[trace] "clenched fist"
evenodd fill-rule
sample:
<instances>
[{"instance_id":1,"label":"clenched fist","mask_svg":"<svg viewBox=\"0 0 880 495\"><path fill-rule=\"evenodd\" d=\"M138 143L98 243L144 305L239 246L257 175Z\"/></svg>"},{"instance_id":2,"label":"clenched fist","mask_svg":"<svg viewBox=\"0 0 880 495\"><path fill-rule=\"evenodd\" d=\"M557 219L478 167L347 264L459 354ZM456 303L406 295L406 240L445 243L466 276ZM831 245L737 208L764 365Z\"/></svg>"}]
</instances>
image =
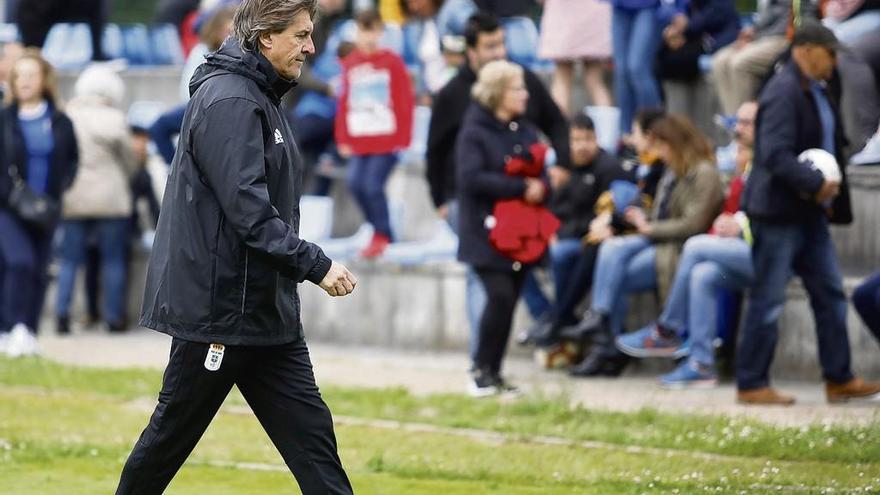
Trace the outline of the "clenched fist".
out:
<instances>
[{"instance_id":1,"label":"clenched fist","mask_svg":"<svg viewBox=\"0 0 880 495\"><path fill-rule=\"evenodd\" d=\"M336 297L345 296L351 293L357 285L357 278L344 266L334 261L331 265L330 269L320 283L319 286L331 296Z\"/></svg>"}]
</instances>

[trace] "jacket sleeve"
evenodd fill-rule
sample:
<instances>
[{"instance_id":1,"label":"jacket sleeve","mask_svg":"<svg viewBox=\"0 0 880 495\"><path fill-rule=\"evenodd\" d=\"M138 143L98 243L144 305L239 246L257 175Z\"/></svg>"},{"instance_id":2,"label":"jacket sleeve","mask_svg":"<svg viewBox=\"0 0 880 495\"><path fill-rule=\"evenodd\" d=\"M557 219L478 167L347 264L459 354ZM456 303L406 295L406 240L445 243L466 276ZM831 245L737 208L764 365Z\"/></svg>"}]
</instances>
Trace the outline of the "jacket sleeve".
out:
<instances>
[{"instance_id":1,"label":"jacket sleeve","mask_svg":"<svg viewBox=\"0 0 880 495\"><path fill-rule=\"evenodd\" d=\"M412 81L408 73L405 65L402 59L396 55L392 56L391 68L394 80L394 86L396 90L394 96L396 119L399 123L398 127L401 131L399 144L401 149L405 149L411 144L413 129L413 122L415 106L415 93Z\"/></svg>"},{"instance_id":2,"label":"jacket sleeve","mask_svg":"<svg viewBox=\"0 0 880 495\"><path fill-rule=\"evenodd\" d=\"M267 255L268 262L284 276L300 283L306 279L316 284L320 282L329 270L331 262L318 246L299 238L294 228L279 217L279 213L270 201L265 173L263 127L260 116L261 111L253 102L238 98L230 98L213 103L191 132L192 153L199 170L218 202L226 220L248 248Z\"/></svg>"},{"instance_id":3,"label":"jacket sleeve","mask_svg":"<svg viewBox=\"0 0 880 495\"><path fill-rule=\"evenodd\" d=\"M446 92L441 89L433 103L429 126L426 154L426 174L429 185L431 197L436 208L440 208L446 201L446 173L447 157L449 153L454 153L455 142L459 123L448 117L447 111L443 110L449 108L450 103Z\"/></svg>"},{"instance_id":4,"label":"jacket sleeve","mask_svg":"<svg viewBox=\"0 0 880 495\"><path fill-rule=\"evenodd\" d=\"M155 144L160 154L167 165L171 165L175 153L175 149L172 141L172 137L180 132L186 108L186 105L180 105L160 115L157 119L150 127L148 131L151 139Z\"/></svg>"},{"instance_id":5,"label":"jacket sleeve","mask_svg":"<svg viewBox=\"0 0 880 495\"><path fill-rule=\"evenodd\" d=\"M349 83L348 80L348 67L343 64L343 72L340 80L341 82L340 93L337 100L337 108L334 125L334 138L337 145L348 145L351 141L348 132L346 120L348 104Z\"/></svg>"},{"instance_id":6,"label":"jacket sleeve","mask_svg":"<svg viewBox=\"0 0 880 495\"><path fill-rule=\"evenodd\" d=\"M64 128L63 132L67 135L68 143L65 159L66 160L64 174L60 183L61 191L64 192L72 186L77 174L79 162L79 150L74 128L71 120L65 116L61 121Z\"/></svg>"},{"instance_id":7,"label":"jacket sleeve","mask_svg":"<svg viewBox=\"0 0 880 495\"><path fill-rule=\"evenodd\" d=\"M684 240L690 237L707 231L720 210L723 199L723 187L717 169L705 169L697 172L693 177L692 195L687 202L682 215L678 217L652 222L652 230L648 237L654 241L669 241ZM683 184L680 180L679 185Z\"/></svg>"},{"instance_id":8,"label":"jacket sleeve","mask_svg":"<svg viewBox=\"0 0 880 495\"><path fill-rule=\"evenodd\" d=\"M480 138L463 128L456 146L457 182L461 191L469 195L487 197L496 200L518 198L525 194L526 187L524 179L505 175L503 172L493 171L485 161L485 157L480 145Z\"/></svg>"},{"instance_id":9,"label":"jacket sleeve","mask_svg":"<svg viewBox=\"0 0 880 495\"><path fill-rule=\"evenodd\" d=\"M783 181L796 190L811 197L819 191L824 181L821 173L798 162L796 149L798 117L796 110L797 104L791 97L779 91L771 91L761 100L756 132L756 155L754 163L756 167L764 167L773 177Z\"/></svg>"},{"instance_id":10,"label":"jacket sleeve","mask_svg":"<svg viewBox=\"0 0 880 495\"><path fill-rule=\"evenodd\" d=\"M538 128L548 137L557 157L556 163L568 165L571 163L570 158L569 135L568 122L544 85L536 75L530 71L526 70L525 75L526 83L529 93L529 106L534 105L537 110L533 123Z\"/></svg>"}]
</instances>

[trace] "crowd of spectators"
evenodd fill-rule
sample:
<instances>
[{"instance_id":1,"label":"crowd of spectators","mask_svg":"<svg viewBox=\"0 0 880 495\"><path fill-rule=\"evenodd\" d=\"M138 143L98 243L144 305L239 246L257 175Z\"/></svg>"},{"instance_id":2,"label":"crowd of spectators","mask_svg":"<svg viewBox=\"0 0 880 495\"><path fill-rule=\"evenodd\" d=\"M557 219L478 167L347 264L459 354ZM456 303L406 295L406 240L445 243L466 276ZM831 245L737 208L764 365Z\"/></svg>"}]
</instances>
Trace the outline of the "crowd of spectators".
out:
<instances>
[{"instance_id":1,"label":"crowd of spectators","mask_svg":"<svg viewBox=\"0 0 880 495\"><path fill-rule=\"evenodd\" d=\"M765 1L752 16L737 11L733 0L520 0L382 0L377 2L317 0L321 13L312 36L316 51L284 106L307 164L303 186L308 193L327 196L340 176L373 234L358 256L379 259L396 240L385 184L414 140L416 107L430 108L424 159L431 204L459 239L457 259L465 264L472 381L468 389L476 397L517 390L501 375L517 302L523 298L535 322L516 341L534 347L539 364L549 368L567 364L572 377L619 376L632 358L661 357L682 360L674 370L659 379L668 388L711 387L718 383L717 340L739 342L735 371L739 402L788 405L795 400L770 387L769 373L787 284L793 273L802 279L812 304L828 401L836 402L880 394L880 385L853 376L845 316L847 303L828 224L853 222L846 166L880 163L880 98L878 94L880 6L873 0ZM4 45L0 68L5 74L0 189L0 344L9 356L37 354L36 337L50 273L56 277L55 326L59 334L71 333L71 306L79 267L86 267L87 325L103 322L110 331L123 331L131 324L125 308L134 232L153 229L160 209L145 163L153 148L170 168L179 162L176 140L201 63L229 43L236 0L160 1L155 20L177 25L187 54L177 104L149 122L129 123L123 107L125 84L112 67L98 64L81 72L66 106L59 100L56 74L38 51L52 23L82 17L74 8L53 8L54 2L12 3L10 20L18 23L22 44ZM870 330L880 339L880 274L873 274L856 290L852 302ZM541 28L533 65L514 63L506 27L523 20ZM652 323L630 333L626 327L633 293L655 293L661 309ZM100 34L107 16L104 1L89 11L95 60L103 59ZM591 107L616 107L615 122L590 119L579 103L585 98ZM698 87L709 88L714 107L693 104ZM742 331L718 332L730 326L745 300ZM822 150L832 162L830 173L816 153L802 159L805 150ZM735 150L729 167L718 164L721 149ZM599 134L619 135L613 146L601 148ZM578 76L584 83L583 99L574 91ZM734 138L730 146L723 137L725 125Z\"/></svg>"}]
</instances>

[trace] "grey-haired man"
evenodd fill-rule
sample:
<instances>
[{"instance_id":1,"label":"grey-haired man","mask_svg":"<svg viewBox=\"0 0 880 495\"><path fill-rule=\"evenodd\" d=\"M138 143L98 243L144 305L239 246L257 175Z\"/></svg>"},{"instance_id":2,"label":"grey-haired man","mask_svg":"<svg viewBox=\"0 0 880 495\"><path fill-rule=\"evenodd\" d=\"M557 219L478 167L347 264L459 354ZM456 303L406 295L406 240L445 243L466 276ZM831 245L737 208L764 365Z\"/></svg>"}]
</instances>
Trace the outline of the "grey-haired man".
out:
<instances>
[{"instance_id":1,"label":"grey-haired man","mask_svg":"<svg viewBox=\"0 0 880 495\"><path fill-rule=\"evenodd\" d=\"M304 494L351 494L352 488L338 456L331 415L316 385L302 329L297 285L307 280L318 285L332 296L346 296L356 287L356 278L344 267L328 259L319 247L298 237L302 161L279 101L294 86L306 57L315 52L311 36L317 0L244 0L234 18L234 35L197 70L190 84L191 96L166 191L149 266L141 324L173 336L170 357L156 409L124 467L116 494L161 494L195 446L233 385L238 387L290 469Z\"/></svg>"}]
</instances>

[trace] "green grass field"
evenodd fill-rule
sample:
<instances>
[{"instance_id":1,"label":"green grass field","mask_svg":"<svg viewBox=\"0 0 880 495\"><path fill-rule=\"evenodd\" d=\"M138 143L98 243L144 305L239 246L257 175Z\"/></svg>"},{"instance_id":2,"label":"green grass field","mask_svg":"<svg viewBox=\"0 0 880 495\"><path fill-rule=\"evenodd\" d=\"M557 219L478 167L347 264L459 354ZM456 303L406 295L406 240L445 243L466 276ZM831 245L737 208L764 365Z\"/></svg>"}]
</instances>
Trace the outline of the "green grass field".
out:
<instances>
[{"instance_id":1,"label":"green grass field","mask_svg":"<svg viewBox=\"0 0 880 495\"><path fill-rule=\"evenodd\" d=\"M326 387L322 392L338 419L337 433L341 456L358 494L497 494L788 493L880 493L880 422L866 427L779 428L740 419L663 414L648 409L631 415L568 407L565 397L478 401L457 395L415 397L400 389L375 390ZM63 366L40 360L0 360L0 494L112 494L126 455L149 417L162 376L158 370L103 370ZM254 417L248 413L239 394L233 394L166 493L258 494L297 493L296 484Z\"/></svg>"}]
</instances>

